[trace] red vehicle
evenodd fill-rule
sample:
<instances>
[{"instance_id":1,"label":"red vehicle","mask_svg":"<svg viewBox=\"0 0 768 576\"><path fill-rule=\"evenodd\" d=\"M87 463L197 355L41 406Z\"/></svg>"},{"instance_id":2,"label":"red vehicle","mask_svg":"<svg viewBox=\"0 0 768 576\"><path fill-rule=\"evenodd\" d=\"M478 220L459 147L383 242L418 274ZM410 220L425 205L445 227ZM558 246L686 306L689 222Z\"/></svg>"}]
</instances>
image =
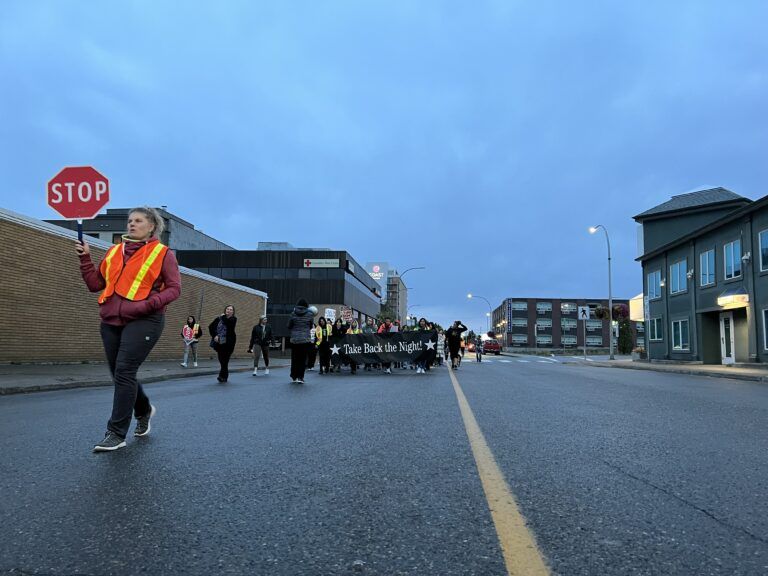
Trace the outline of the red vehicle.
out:
<instances>
[{"instance_id":1,"label":"red vehicle","mask_svg":"<svg viewBox=\"0 0 768 576\"><path fill-rule=\"evenodd\" d=\"M501 355L501 347L499 343L496 339L488 339L483 342L483 354L490 354L492 353L496 355Z\"/></svg>"}]
</instances>

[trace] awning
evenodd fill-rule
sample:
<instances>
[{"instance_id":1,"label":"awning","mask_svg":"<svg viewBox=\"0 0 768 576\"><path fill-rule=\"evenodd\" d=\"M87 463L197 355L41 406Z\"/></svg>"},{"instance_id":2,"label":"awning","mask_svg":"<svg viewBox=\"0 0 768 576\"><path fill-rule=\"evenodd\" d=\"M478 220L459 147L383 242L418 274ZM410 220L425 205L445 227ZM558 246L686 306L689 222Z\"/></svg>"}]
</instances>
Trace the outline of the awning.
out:
<instances>
[{"instance_id":1,"label":"awning","mask_svg":"<svg viewBox=\"0 0 768 576\"><path fill-rule=\"evenodd\" d=\"M717 301L718 306L720 306L724 309L729 309L746 307L749 302L749 294L743 286L736 287L727 289L718 296Z\"/></svg>"}]
</instances>

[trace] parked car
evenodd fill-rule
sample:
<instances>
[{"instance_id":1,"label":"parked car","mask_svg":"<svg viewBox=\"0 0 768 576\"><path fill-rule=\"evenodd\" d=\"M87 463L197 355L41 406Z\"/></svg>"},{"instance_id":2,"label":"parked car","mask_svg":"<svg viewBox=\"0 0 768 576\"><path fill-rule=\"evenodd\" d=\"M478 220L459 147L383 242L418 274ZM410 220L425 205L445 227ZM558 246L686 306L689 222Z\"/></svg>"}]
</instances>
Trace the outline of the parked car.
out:
<instances>
[{"instance_id":1,"label":"parked car","mask_svg":"<svg viewBox=\"0 0 768 576\"><path fill-rule=\"evenodd\" d=\"M501 347L499 343L496 339L488 339L483 342L483 354L490 354L492 353L496 355L500 355L501 351Z\"/></svg>"}]
</instances>

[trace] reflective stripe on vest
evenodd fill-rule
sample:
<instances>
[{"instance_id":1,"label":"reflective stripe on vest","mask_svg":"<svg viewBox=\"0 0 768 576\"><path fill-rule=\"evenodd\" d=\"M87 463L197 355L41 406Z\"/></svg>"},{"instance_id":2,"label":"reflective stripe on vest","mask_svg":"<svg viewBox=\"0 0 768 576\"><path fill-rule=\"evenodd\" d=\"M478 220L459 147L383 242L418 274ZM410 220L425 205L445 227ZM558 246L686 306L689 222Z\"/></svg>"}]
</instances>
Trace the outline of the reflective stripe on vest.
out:
<instances>
[{"instance_id":1,"label":"reflective stripe on vest","mask_svg":"<svg viewBox=\"0 0 768 576\"><path fill-rule=\"evenodd\" d=\"M122 252L122 244L117 244L108 250L107 254L101 267L102 274L104 278L106 285L104 290L100 296L98 301L101 305L110 296L114 293L115 284L110 277L110 271L112 267L112 261L116 253Z\"/></svg>"},{"instance_id":2,"label":"reflective stripe on vest","mask_svg":"<svg viewBox=\"0 0 768 576\"><path fill-rule=\"evenodd\" d=\"M135 252L128 260L124 261L122 244L111 248L99 268L106 285L98 300L101 305L115 293L131 301L145 299L150 293L154 283L160 276L164 257L168 248L156 240L147 244Z\"/></svg>"},{"instance_id":3,"label":"reflective stripe on vest","mask_svg":"<svg viewBox=\"0 0 768 576\"><path fill-rule=\"evenodd\" d=\"M155 261L160 253L167 247L159 243L154 248L137 274L131 287L125 297L130 300L134 299L137 292L149 269Z\"/></svg>"}]
</instances>

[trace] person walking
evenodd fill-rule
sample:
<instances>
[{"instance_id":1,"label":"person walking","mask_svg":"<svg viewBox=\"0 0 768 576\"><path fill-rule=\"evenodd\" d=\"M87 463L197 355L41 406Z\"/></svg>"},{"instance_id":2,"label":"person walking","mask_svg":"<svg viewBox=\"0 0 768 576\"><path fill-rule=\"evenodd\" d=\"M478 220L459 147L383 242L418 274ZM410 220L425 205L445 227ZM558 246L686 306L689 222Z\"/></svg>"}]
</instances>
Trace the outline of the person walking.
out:
<instances>
[{"instance_id":1,"label":"person walking","mask_svg":"<svg viewBox=\"0 0 768 576\"><path fill-rule=\"evenodd\" d=\"M195 317L190 315L182 329L181 334L185 345L183 359L181 366L187 369L188 365L188 361L190 352L192 353L193 368L198 366L197 346L199 339L202 335L202 329L196 321Z\"/></svg>"},{"instance_id":2,"label":"person walking","mask_svg":"<svg viewBox=\"0 0 768 576\"><path fill-rule=\"evenodd\" d=\"M426 318L420 318L416 327L413 331L426 331L430 330ZM415 361L416 371L417 374L426 374L426 363L423 361Z\"/></svg>"},{"instance_id":3,"label":"person walking","mask_svg":"<svg viewBox=\"0 0 768 576\"><path fill-rule=\"evenodd\" d=\"M361 334L362 330L360 329L358 320L355 318L353 318L348 329L346 333L352 335ZM357 366L358 366L356 362L350 359L351 372L352 376L356 374Z\"/></svg>"},{"instance_id":4,"label":"person walking","mask_svg":"<svg viewBox=\"0 0 768 576\"><path fill-rule=\"evenodd\" d=\"M365 324L362 328L362 334L375 334L377 330L374 323L374 319L372 317L368 317ZM365 363L364 366L364 371L372 371L373 364Z\"/></svg>"},{"instance_id":5,"label":"person walking","mask_svg":"<svg viewBox=\"0 0 768 576\"><path fill-rule=\"evenodd\" d=\"M313 372L317 357L316 336L316 326L313 321L313 323L310 328L310 341L311 345L308 350L307 365L307 370Z\"/></svg>"},{"instance_id":6,"label":"person walking","mask_svg":"<svg viewBox=\"0 0 768 576\"><path fill-rule=\"evenodd\" d=\"M478 362L482 362L483 348L483 344L481 336L477 336L475 342L476 361Z\"/></svg>"},{"instance_id":7,"label":"person walking","mask_svg":"<svg viewBox=\"0 0 768 576\"><path fill-rule=\"evenodd\" d=\"M147 436L151 429L151 420L156 411L137 379L138 370L161 336L164 327L166 307L180 296L181 288L179 268L174 253L161 243L159 239L164 229L164 220L155 209L148 207L132 208L128 213L127 234L122 237L122 242L110 248L97 269L92 263L88 242L77 241L75 249L80 261L81 274L89 291L101 293L98 299L101 322L100 331L107 361L114 385L113 407L104 439L93 447L93 452L112 451L125 447L132 416L136 418L135 437Z\"/></svg>"},{"instance_id":8,"label":"person walking","mask_svg":"<svg viewBox=\"0 0 768 576\"><path fill-rule=\"evenodd\" d=\"M341 318L337 318L334 323L332 327L332 337L336 338L340 338L344 336L349 328L345 324ZM332 370L336 372L341 372L342 363L339 361L333 365Z\"/></svg>"},{"instance_id":9,"label":"person walking","mask_svg":"<svg viewBox=\"0 0 768 576\"><path fill-rule=\"evenodd\" d=\"M315 346L319 354L320 374L328 374L330 370L330 362L331 354L330 345L331 329L328 325L326 318L322 317L318 320L315 332L316 336Z\"/></svg>"},{"instance_id":10,"label":"person walking","mask_svg":"<svg viewBox=\"0 0 768 576\"><path fill-rule=\"evenodd\" d=\"M442 366L446 350L445 341L445 336L444 332L441 328L438 333L437 342L436 362L438 366Z\"/></svg>"},{"instance_id":11,"label":"person walking","mask_svg":"<svg viewBox=\"0 0 768 576\"><path fill-rule=\"evenodd\" d=\"M302 298L298 300L288 321L287 327L290 332L290 342L292 347L291 358L291 372L290 376L293 383L304 384L304 376L307 364L307 360L308 350L311 345L309 333L313 322L314 315L318 310L313 307L309 307L307 301Z\"/></svg>"},{"instance_id":12,"label":"person walking","mask_svg":"<svg viewBox=\"0 0 768 576\"><path fill-rule=\"evenodd\" d=\"M272 330L268 323L268 317L265 315L260 318L259 324L253 327L247 353L253 353L254 358L253 363L253 376L259 376L258 370L260 358L263 356L265 368L263 373L269 376L269 347L272 337Z\"/></svg>"},{"instance_id":13,"label":"person walking","mask_svg":"<svg viewBox=\"0 0 768 576\"><path fill-rule=\"evenodd\" d=\"M378 330L378 334L380 334L397 331L397 326L392 323L392 319L389 317L385 317L384 322L379 326ZM386 374L391 374L392 362L386 362L381 364Z\"/></svg>"},{"instance_id":14,"label":"person walking","mask_svg":"<svg viewBox=\"0 0 768 576\"><path fill-rule=\"evenodd\" d=\"M449 350L452 368L457 369L460 362L461 345L463 341L461 334L467 330L467 327L462 324L460 320L456 320L451 327L447 330L445 335Z\"/></svg>"},{"instance_id":15,"label":"person walking","mask_svg":"<svg viewBox=\"0 0 768 576\"><path fill-rule=\"evenodd\" d=\"M236 335L235 330L237 321L234 306L227 305L223 314L214 319L209 326L209 333L212 338L211 345L217 353L218 360L220 364L220 370L217 380L220 384L228 381L229 370L228 366L236 344Z\"/></svg>"}]
</instances>

